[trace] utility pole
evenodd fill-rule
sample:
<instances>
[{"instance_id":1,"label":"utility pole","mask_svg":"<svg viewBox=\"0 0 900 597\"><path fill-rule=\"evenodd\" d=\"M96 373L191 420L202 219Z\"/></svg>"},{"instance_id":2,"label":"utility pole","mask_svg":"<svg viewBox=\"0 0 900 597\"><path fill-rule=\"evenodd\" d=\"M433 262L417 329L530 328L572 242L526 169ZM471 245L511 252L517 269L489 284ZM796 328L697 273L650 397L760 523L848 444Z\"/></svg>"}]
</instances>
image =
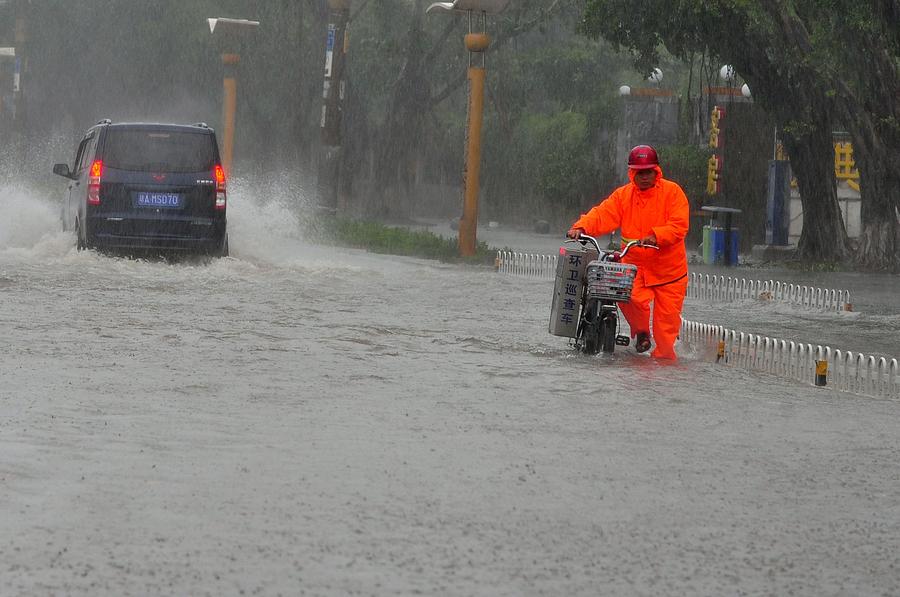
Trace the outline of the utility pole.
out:
<instances>
[{"instance_id":1,"label":"utility pole","mask_svg":"<svg viewBox=\"0 0 900 597\"><path fill-rule=\"evenodd\" d=\"M13 134L17 157L20 161L20 166L24 167L27 162L25 152L26 148L27 118L25 88L25 82L28 71L27 52L27 28L26 13L29 0L18 0L15 6L16 11L14 37L15 51L13 73Z\"/></svg>"},{"instance_id":2,"label":"utility pole","mask_svg":"<svg viewBox=\"0 0 900 597\"><path fill-rule=\"evenodd\" d=\"M15 47L0 47L0 139L9 139L12 135L12 127L14 104L12 92L13 74L13 64L15 57Z\"/></svg>"},{"instance_id":3,"label":"utility pole","mask_svg":"<svg viewBox=\"0 0 900 597\"><path fill-rule=\"evenodd\" d=\"M343 105L346 93L345 69L349 47L349 27L351 0L328 0L329 13L326 38L322 112L320 125L321 133L321 148L319 160L317 190L319 209L332 214L337 213L340 185L340 163L342 144Z\"/></svg>"}]
</instances>

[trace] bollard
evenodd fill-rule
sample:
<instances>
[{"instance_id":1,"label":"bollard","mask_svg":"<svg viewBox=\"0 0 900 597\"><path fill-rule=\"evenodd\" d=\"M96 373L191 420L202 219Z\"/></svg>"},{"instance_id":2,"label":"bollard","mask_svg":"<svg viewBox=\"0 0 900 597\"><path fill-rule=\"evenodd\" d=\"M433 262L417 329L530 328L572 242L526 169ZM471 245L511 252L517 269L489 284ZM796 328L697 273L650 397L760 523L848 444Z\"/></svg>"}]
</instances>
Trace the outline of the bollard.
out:
<instances>
[{"instance_id":1,"label":"bollard","mask_svg":"<svg viewBox=\"0 0 900 597\"><path fill-rule=\"evenodd\" d=\"M816 360L815 363L815 386L826 386L827 380L828 360Z\"/></svg>"}]
</instances>

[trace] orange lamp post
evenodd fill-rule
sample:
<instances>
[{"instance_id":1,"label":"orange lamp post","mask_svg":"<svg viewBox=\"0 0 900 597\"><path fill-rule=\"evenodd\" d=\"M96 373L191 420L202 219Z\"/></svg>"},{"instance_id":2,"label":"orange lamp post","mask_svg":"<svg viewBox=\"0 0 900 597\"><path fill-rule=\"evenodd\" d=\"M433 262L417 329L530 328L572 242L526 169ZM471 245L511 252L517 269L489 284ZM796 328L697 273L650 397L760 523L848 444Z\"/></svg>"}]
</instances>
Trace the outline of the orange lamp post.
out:
<instances>
[{"instance_id":1,"label":"orange lamp post","mask_svg":"<svg viewBox=\"0 0 900 597\"><path fill-rule=\"evenodd\" d=\"M490 45L490 38L485 31L487 14L497 14L506 8L509 0L455 0L451 2L440 2L433 4L428 8L428 12L435 9L466 14L468 21L468 32L465 38L465 46L469 53L468 81L469 89L468 118L465 157L463 214L460 220L459 231L459 252L462 257L475 256L477 246L477 225L480 182L481 146L486 68L485 53ZM481 18L482 32L473 33L473 15L480 12ZM480 55L480 60L475 59Z\"/></svg>"},{"instance_id":2,"label":"orange lamp post","mask_svg":"<svg viewBox=\"0 0 900 597\"><path fill-rule=\"evenodd\" d=\"M220 46L223 50L222 59L224 69L223 82L223 111L222 124L223 128L222 145L222 165L227 175L231 176L234 153L235 125L235 118L237 103L237 68L240 62L240 53L241 41L247 34L256 30L260 22L241 19L209 18L208 22L211 34L216 35L220 41Z\"/></svg>"}]
</instances>

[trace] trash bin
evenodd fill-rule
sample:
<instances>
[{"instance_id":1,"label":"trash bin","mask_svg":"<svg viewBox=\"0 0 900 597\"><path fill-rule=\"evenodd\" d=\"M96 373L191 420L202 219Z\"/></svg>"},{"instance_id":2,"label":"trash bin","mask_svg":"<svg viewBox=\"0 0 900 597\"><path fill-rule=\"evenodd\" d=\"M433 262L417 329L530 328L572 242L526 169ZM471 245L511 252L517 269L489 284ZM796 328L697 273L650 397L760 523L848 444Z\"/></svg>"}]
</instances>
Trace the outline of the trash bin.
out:
<instances>
[{"instance_id":1,"label":"trash bin","mask_svg":"<svg viewBox=\"0 0 900 597\"><path fill-rule=\"evenodd\" d=\"M733 225L733 216L742 213L742 210L733 208L710 206L704 206L699 209L711 220L703 226L702 243L702 252L704 264L734 266L738 264L740 233L739 229Z\"/></svg>"},{"instance_id":2,"label":"trash bin","mask_svg":"<svg viewBox=\"0 0 900 597\"><path fill-rule=\"evenodd\" d=\"M712 248L712 240L714 233L712 226L710 224L702 225L702 242L701 246L702 250L702 259L704 264L710 264L713 262L712 255L713 255Z\"/></svg>"}]
</instances>

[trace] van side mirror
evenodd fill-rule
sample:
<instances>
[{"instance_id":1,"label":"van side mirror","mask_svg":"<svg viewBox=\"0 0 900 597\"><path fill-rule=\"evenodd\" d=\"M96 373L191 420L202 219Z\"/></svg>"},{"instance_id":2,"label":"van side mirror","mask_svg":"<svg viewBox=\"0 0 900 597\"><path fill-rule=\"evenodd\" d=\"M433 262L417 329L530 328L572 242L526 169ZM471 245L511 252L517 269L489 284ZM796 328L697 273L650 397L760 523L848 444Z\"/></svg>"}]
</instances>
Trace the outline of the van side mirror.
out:
<instances>
[{"instance_id":1,"label":"van side mirror","mask_svg":"<svg viewBox=\"0 0 900 597\"><path fill-rule=\"evenodd\" d=\"M73 178L70 170L67 164L63 163L53 165L53 172L54 174L68 178Z\"/></svg>"}]
</instances>

